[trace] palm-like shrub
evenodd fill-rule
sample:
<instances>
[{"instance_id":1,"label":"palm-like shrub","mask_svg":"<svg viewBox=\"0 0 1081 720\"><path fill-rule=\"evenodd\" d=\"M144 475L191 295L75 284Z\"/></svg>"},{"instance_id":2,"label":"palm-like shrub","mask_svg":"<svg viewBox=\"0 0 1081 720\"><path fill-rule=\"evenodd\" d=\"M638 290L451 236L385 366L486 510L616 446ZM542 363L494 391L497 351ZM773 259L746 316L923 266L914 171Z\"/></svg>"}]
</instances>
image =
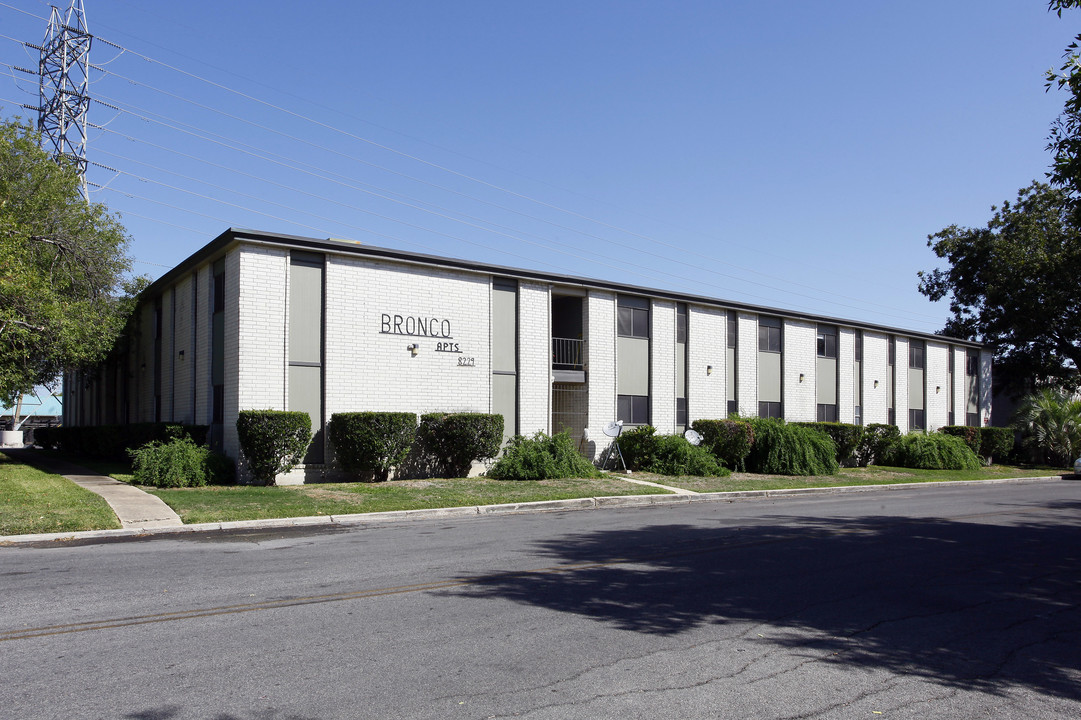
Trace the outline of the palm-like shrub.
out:
<instances>
[{"instance_id":1,"label":"palm-like shrub","mask_svg":"<svg viewBox=\"0 0 1081 720\"><path fill-rule=\"evenodd\" d=\"M1025 444L1039 452L1045 459L1064 467L1069 466L1081 451L1081 400L1062 390L1047 388L1025 397L1019 406L1014 418L1014 426L1021 430Z\"/></svg>"}]
</instances>

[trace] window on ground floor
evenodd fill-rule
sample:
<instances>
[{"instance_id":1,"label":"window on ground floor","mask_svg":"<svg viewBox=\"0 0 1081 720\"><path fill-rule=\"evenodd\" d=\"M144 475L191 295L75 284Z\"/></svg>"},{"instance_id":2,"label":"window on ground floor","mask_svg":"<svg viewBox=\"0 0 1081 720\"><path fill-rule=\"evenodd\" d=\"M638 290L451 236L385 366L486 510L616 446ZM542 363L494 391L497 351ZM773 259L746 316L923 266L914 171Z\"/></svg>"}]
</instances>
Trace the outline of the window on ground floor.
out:
<instances>
[{"instance_id":1,"label":"window on ground floor","mask_svg":"<svg viewBox=\"0 0 1081 720\"><path fill-rule=\"evenodd\" d=\"M617 419L622 420L625 425L640 425L649 424L650 420L649 415L649 396L623 395L617 396Z\"/></svg>"},{"instance_id":2,"label":"window on ground floor","mask_svg":"<svg viewBox=\"0 0 1081 720\"><path fill-rule=\"evenodd\" d=\"M768 418L782 418L782 403L778 402L773 402L759 401L759 417Z\"/></svg>"},{"instance_id":3,"label":"window on ground floor","mask_svg":"<svg viewBox=\"0 0 1081 720\"><path fill-rule=\"evenodd\" d=\"M817 404L817 418L818 422L838 422L838 410L836 404Z\"/></svg>"}]
</instances>

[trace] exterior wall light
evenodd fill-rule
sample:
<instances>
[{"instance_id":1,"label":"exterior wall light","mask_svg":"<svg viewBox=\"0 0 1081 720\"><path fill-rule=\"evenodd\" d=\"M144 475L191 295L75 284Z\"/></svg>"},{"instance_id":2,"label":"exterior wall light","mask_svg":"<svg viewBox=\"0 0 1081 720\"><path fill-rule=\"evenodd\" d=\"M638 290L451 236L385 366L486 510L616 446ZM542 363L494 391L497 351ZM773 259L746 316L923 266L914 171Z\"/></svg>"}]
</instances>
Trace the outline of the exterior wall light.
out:
<instances>
[{"instance_id":1,"label":"exterior wall light","mask_svg":"<svg viewBox=\"0 0 1081 720\"><path fill-rule=\"evenodd\" d=\"M805 375L803 374L805 373L800 373L799 376L799 381L800 383L804 382Z\"/></svg>"},{"instance_id":2,"label":"exterior wall light","mask_svg":"<svg viewBox=\"0 0 1081 720\"><path fill-rule=\"evenodd\" d=\"M878 380L874 380L873 386L876 388L879 386L879 382Z\"/></svg>"},{"instance_id":3,"label":"exterior wall light","mask_svg":"<svg viewBox=\"0 0 1081 720\"><path fill-rule=\"evenodd\" d=\"M419 346L416 342L407 346L407 348L410 352L413 357L417 356L419 350Z\"/></svg>"},{"instance_id":4,"label":"exterior wall light","mask_svg":"<svg viewBox=\"0 0 1081 720\"><path fill-rule=\"evenodd\" d=\"M707 376L712 374L713 370L713 366L711 365L707 365L706 370L706 372Z\"/></svg>"},{"instance_id":5,"label":"exterior wall light","mask_svg":"<svg viewBox=\"0 0 1081 720\"><path fill-rule=\"evenodd\" d=\"M936 394L940 393L941 389L941 386L936 386L935 393L936 391Z\"/></svg>"}]
</instances>

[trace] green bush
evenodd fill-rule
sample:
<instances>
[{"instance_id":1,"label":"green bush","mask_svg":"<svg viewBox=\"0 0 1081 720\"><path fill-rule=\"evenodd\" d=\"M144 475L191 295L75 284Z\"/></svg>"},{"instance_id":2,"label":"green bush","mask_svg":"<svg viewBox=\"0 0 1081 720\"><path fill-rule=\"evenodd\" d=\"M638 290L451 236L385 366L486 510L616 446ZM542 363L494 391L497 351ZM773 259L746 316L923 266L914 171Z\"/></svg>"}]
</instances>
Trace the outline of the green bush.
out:
<instances>
[{"instance_id":1,"label":"green bush","mask_svg":"<svg viewBox=\"0 0 1081 720\"><path fill-rule=\"evenodd\" d=\"M856 454L857 463L861 466L865 466L873 464L881 464L881 460L887 449L902 436L899 430L895 425L874 423L865 426L861 441Z\"/></svg>"},{"instance_id":2,"label":"green bush","mask_svg":"<svg viewBox=\"0 0 1081 720\"><path fill-rule=\"evenodd\" d=\"M747 460L748 469L756 473L806 476L835 474L838 470L835 445L830 437L821 431L786 423L782 420L767 418L753 418L748 420L754 428L755 441Z\"/></svg>"},{"instance_id":3,"label":"green bush","mask_svg":"<svg viewBox=\"0 0 1081 720\"><path fill-rule=\"evenodd\" d=\"M712 453L700 446L694 446L681 435L655 435L654 459L652 464L644 469L649 472L670 476L681 476L724 477L730 475L731 471L723 467Z\"/></svg>"},{"instance_id":4,"label":"green bush","mask_svg":"<svg viewBox=\"0 0 1081 720\"><path fill-rule=\"evenodd\" d=\"M624 462L628 470L635 471L640 470L644 471L654 463L656 446L655 437L655 428L650 425L642 425L622 433L617 440Z\"/></svg>"},{"instance_id":5,"label":"green bush","mask_svg":"<svg viewBox=\"0 0 1081 720\"><path fill-rule=\"evenodd\" d=\"M992 427L979 428L981 440L978 453L981 457L986 458L988 462L1001 461L1007 457L1013 451L1015 443L1015 432L1014 428Z\"/></svg>"},{"instance_id":6,"label":"green bush","mask_svg":"<svg viewBox=\"0 0 1081 720\"><path fill-rule=\"evenodd\" d=\"M374 472L376 481L386 481L392 468L401 465L408 455L416 436L417 416L413 413L374 412L333 413L328 424L328 436L335 450L335 455L342 468L352 473L365 472Z\"/></svg>"},{"instance_id":7,"label":"green bush","mask_svg":"<svg viewBox=\"0 0 1081 720\"><path fill-rule=\"evenodd\" d=\"M590 478L600 476L599 471L577 451L568 433L564 432L551 436L538 432L533 437L514 436L509 442L502 455L488 472L488 476L500 480L534 480L568 478Z\"/></svg>"},{"instance_id":8,"label":"green bush","mask_svg":"<svg viewBox=\"0 0 1081 720\"><path fill-rule=\"evenodd\" d=\"M980 428L972 426L961 426L953 425L940 428L938 432L948 435L961 438L970 448L975 454L980 455L981 439ZM1012 432L1011 434L1011 443L1012 441Z\"/></svg>"},{"instance_id":9,"label":"green bush","mask_svg":"<svg viewBox=\"0 0 1081 720\"><path fill-rule=\"evenodd\" d=\"M492 459L499 453L503 435L503 416L499 414L465 413L429 413L422 416L416 437L421 460L414 462L430 476L451 477L462 477L467 476L474 461L483 462Z\"/></svg>"},{"instance_id":10,"label":"green bush","mask_svg":"<svg viewBox=\"0 0 1081 720\"><path fill-rule=\"evenodd\" d=\"M943 470L975 470L981 468L982 464L970 447L960 437L939 433L913 433L902 437L887 448L881 464L900 467Z\"/></svg>"},{"instance_id":11,"label":"green bush","mask_svg":"<svg viewBox=\"0 0 1081 720\"><path fill-rule=\"evenodd\" d=\"M736 419L720 420L711 420L701 419L693 422L691 427L703 437L701 446L713 454L721 464L732 470L741 471L745 469L745 461L753 445L754 433L751 424L745 421Z\"/></svg>"},{"instance_id":12,"label":"green bush","mask_svg":"<svg viewBox=\"0 0 1081 720\"><path fill-rule=\"evenodd\" d=\"M618 439L619 445L628 469L672 476L688 475L717 477L730 475L730 471L722 467L710 451L703 447L691 445L685 438L679 435L656 435L653 427L646 424L621 435Z\"/></svg>"},{"instance_id":13,"label":"green bush","mask_svg":"<svg viewBox=\"0 0 1081 720\"><path fill-rule=\"evenodd\" d=\"M240 443L251 477L255 482L265 485L273 485L277 475L288 472L301 461L312 439L310 416L306 412L263 410L246 410L239 413L236 425Z\"/></svg>"},{"instance_id":14,"label":"green bush","mask_svg":"<svg viewBox=\"0 0 1081 720\"><path fill-rule=\"evenodd\" d=\"M860 426L852 424L835 422L792 423L823 432L832 439L836 447L836 459L840 466L851 466L856 464L856 454L864 434L864 429Z\"/></svg>"},{"instance_id":15,"label":"green bush","mask_svg":"<svg viewBox=\"0 0 1081 720\"><path fill-rule=\"evenodd\" d=\"M168 442L153 441L139 448L129 451L133 467L134 483L164 488L204 486L211 482L222 483L229 481L232 475L232 466L228 459L210 451L207 447L195 444L188 436L173 439Z\"/></svg>"}]
</instances>

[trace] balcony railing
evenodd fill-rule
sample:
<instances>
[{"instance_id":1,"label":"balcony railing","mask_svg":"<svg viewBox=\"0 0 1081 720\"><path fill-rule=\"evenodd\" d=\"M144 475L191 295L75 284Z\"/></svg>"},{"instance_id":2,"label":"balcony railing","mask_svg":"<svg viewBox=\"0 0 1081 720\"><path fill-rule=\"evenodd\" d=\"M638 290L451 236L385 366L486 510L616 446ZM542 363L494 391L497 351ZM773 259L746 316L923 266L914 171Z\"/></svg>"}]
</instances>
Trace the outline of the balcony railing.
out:
<instances>
[{"instance_id":1,"label":"balcony railing","mask_svg":"<svg viewBox=\"0 0 1081 720\"><path fill-rule=\"evenodd\" d=\"M584 341L580 339L558 338L552 338L552 370L584 371Z\"/></svg>"}]
</instances>

